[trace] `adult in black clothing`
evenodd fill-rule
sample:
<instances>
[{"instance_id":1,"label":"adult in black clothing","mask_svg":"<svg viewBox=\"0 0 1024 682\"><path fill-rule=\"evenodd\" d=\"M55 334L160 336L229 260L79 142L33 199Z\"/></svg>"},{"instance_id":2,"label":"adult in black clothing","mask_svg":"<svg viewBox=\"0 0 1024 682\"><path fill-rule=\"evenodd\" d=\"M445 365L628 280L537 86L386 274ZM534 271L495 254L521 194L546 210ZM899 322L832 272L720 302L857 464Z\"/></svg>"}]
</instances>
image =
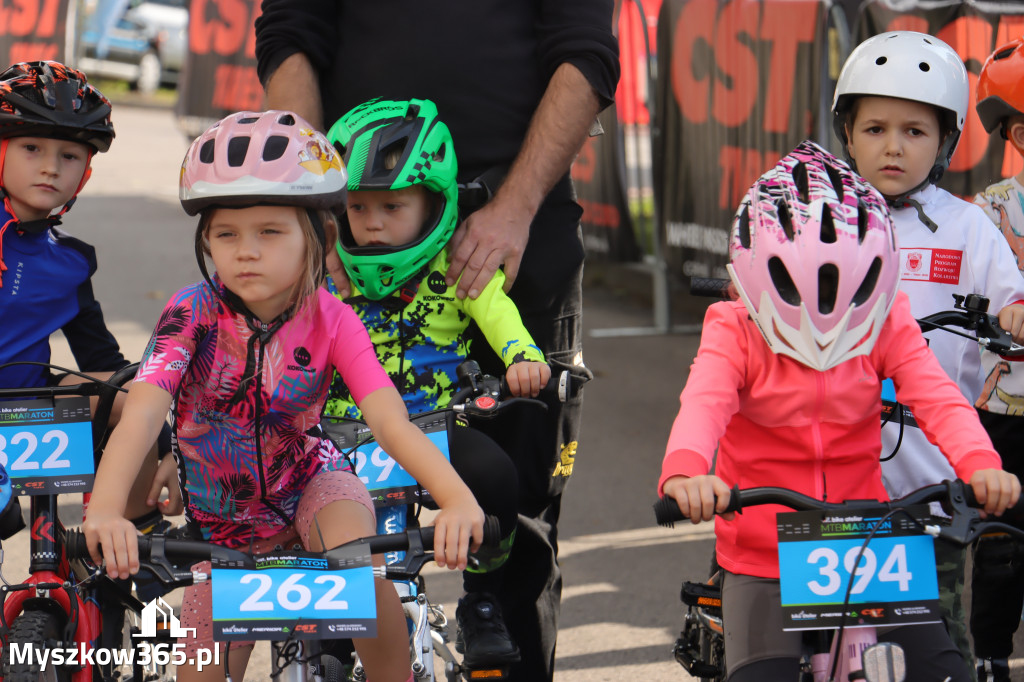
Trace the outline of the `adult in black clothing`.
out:
<instances>
[{"instance_id":1,"label":"adult in black clothing","mask_svg":"<svg viewBox=\"0 0 1024 682\"><path fill-rule=\"evenodd\" d=\"M556 371L563 366L581 366L581 284L583 249L579 228L580 210L567 172L600 110L611 104L619 73L617 43L611 29L613 0L536 0L524 3L501 0L453 0L443 3L397 0L385 3L332 0L262 0L262 16L256 21L256 57L269 108L292 109L323 130L355 105L378 96L387 99L430 98L450 128L458 155L460 184L486 177L494 197L465 217L455 236L450 281L459 281L459 295L474 297L501 266L522 319ZM520 479L519 527L499 601L523 659L513 670L514 680L552 680L561 583L557 559L557 526L562 490L571 472L576 451L580 406L579 397L564 406L553 405L545 415L526 409L489 432L515 460ZM474 343L474 354L487 372L503 371L484 343Z\"/></svg>"}]
</instances>

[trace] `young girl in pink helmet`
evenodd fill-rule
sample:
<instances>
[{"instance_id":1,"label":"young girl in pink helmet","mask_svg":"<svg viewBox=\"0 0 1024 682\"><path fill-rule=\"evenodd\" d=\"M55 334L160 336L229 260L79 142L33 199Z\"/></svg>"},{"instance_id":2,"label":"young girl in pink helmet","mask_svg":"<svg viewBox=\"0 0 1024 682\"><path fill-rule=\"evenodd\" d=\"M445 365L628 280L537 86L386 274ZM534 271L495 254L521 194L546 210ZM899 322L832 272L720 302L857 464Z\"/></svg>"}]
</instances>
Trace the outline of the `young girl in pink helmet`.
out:
<instances>
[{"instance_id":1,"label":"young girl in pink helmet","mask_svg":"<svg viewBox=\"0 0 1024 682\"><path fill-rule=\"evenodd\" d=\"M482 539L483 515L472 495L436 447L409 420L402 399L379 364L364 328L352 310L319 286L324 275L325 244L334 242L334 224L328 209L343 203L347 178L340 159L327 139L294 113L273 111L229 115L193 142L184 160L180 181L181 204L190 215L200 214L195 243L204 281L179 291L165 307L127 400L124 417L111 438L97 476L84 530L94 559L104 558L109 575L124 578L138 570L136 531L123 517L126 490L169 409L173 415L174 453L190 528L202 538L226 546L262 552L299 545L316 552L375 532L373 504L362 482L349 469L327 470L341 455L319 429L319 419L335 369L345 379L377 441L431 492L440 505L434 548L440 565L465 569L469 547ZM378 637L358 640L357 648L372 682L411 681L406 622L392 583L378 579L376 585ZM213 649L209 582L188 588L183 600L182 627L197 629L184 651L190 660L200 648ZM232 673L245 669L252 643L233 643L228 664ZM178 679L223 679L223 667L199 670L179 666ZM204 254L214 261L215 275L207 274Z\"/></svg>"},{"instance_id":2,"label":"young girl in pink helmet","mask_svg":"<svg viewBox=\"0 0 1024 682\"><path fill-rule=\"evenodd\" d=\"M939 443L958 476L971 484L987 512L999 514L1020 495L1020 482L1005 472L975 412L927 349L904 293L897 293L898 252L885 199L846 165L813 143L804 142L752 185L731 226L729 274L742 300L710 305L704 322L701 343L681 397L681 408L670 433L658 493L673 498L692 522L706 521L728 506L731 487L780 486L835 503L849 499L887 499L878 464L881 381L891 376L902 401L912 407L928 437ZM723 584L726 666L730 680L798 679L801 633L782 631L775 515L779 508L759 506L715 519L717 562L726 571ZM879 638L901 643L916 679L971 679L961 657L941 624L884 629ZM708 474L717 449L715 475Z\"/></svg>"}]
</instances>

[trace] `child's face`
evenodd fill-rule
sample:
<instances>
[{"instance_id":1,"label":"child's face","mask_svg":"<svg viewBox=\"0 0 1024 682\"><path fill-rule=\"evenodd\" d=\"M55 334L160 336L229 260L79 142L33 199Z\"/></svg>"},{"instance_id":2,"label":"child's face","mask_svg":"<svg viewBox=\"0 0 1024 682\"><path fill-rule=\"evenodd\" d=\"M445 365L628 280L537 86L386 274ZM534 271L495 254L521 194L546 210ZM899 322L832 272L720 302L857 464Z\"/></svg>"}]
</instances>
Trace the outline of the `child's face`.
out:
<instances>
[{"instance_id":1,"label":"child's face","mask_svg":"<svg viewBox=\"0 0 1024 682\"><path fill-rule=\"evenodd\" d=\"M399 190L357 190L348 192L347 214L354 239L359 246L401 246L414 241L420 234L429 213L430 199L426 190L419 185Z\"/></svg>"},{"instance_id":2,"label":"child's face","mask_svg":"<svg viewBox=\"0 0 1024 682\"><path fill-rule=\"evenodd\" d=\"M57 139L33 137L16 137L9 140L3 170L3 185L10 197L11 204L19 221L28 221L44 219L74 196L89 164L89 147L82 143Z\"/></svg>"},{"instance_id":3,"label":"child's face","mask_svg":"<svg viewBox=\"0 0 1024 682\"><path fill-rule=\"evenodd\" d=\"M926 179L936 160L942 137L937 114L933 107L925 104L896 98L867 96L857 102L856 115L848 129L848 151L856 163L857 171L886 197L898 197L915 188Z\"/></svg>"},{"instance_id":4,"label":"child's face","mask_svg":"<svg viewBox=\"0 0 1024 682\"><path fill-rule=\"evenodd\" d=\"M218 209L214 211L206 231L212 259L221 280L228 289L240 297L252 312L265 322L271 321L285 311L292 303L296 288L306 273L306 237L298 217L298 209L287 206L256 206L239 209Z\"/></svg>"}]
</instances>

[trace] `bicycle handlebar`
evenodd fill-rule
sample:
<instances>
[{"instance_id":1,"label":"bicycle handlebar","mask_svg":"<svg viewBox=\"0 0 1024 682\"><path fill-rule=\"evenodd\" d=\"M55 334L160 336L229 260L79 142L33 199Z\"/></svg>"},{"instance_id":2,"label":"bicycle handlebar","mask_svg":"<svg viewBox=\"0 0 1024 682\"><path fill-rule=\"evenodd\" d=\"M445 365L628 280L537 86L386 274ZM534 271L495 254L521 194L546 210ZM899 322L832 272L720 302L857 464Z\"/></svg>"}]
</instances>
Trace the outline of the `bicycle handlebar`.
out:
<instances>
[{"instance_id":1,"label":"bicycle handlebar","mask_svg":"<svg viewBox=\"0 0 1024 682\"><path fill-rule=\"evenodd\" d=\"M785 488L765 487L742 489L735 487L731 490L729 507L722 513L741 512L743 508L768 504L777 504L799 511L811 510L826 511L892 510L939 501L952 518L949 526L941 526L937 532L940 537L965 546L985 532L1000 530L1024 540L1024 495L996 521L982 520L979 514L979 504L970 485L960 480L955 480L926 486L898 499L888 501L866 500L848 500L841 503L828 503ZM675 522L686 519L673 498L660 498L653 506L658 525L673 527Z\"/></svg>"},{"instance_id":2,"label":"bicycle handlebar","mask_svg":"<svg viewBox=\"0 0 1024 682\"><path fill-rule=\"evenodd\" d=\"M917 320L923 332L938 329L974 340L991 352L1008 357L1024 356L1024 346L1014 342L1010 333L1000 328L997 317L988 313L989 299L974 293L964 296L954 294L954 309L929 315ZM729 279L690 277L690 295L730 300L727 290L730 283ZM946 325L953 325L974 332L973 336L951 329Z\"/></svg>"},{"instance_id":3,"label":"bicycle handlebar","mask_svg":"<svg viewBox=\"0 0 1024 682\"><path fill-rule=\"evenodd\" d=\"M174 587L190 584L194 578L191 567L195 563L215 560L220 563L242 567L253 565L252 554L203 541L170 537L164 534L138 535L138 548L141 566L151 571L165 587ZM434 526L410 528L400 533L375 535L356 539L322 553L325 557L342 560L403 550L408 553L403 563L387 565L385 575L389 579L414 579L433 555ZM67 558L89 560L90 556L84 534L78 530L68 530L65 539ZM498 518L485 515L483 545L495 546L502 540Z\"/></svg>"}]
</instances>

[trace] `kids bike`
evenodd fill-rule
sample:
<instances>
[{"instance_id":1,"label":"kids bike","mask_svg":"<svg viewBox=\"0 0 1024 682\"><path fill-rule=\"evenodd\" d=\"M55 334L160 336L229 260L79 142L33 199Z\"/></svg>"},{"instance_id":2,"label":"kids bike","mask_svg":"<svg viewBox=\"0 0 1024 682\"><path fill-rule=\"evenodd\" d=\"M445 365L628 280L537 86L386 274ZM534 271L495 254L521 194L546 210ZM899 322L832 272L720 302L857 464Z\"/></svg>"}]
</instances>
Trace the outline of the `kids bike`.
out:
<instances>
[{"instance_id":1,"label":"kids bike","mask_svg":"<svg viewBox=\"0 0 1024 682\"><path fill-rule=\"evenodd\" d=\"M272 649L270 679L282 682L342 682L349 679L345 666L323 646L334 638L374 633L372 606L375 576L400 581L416 581L424 565L432 560L433 527L411 527L403 532L360 538L324 552L282 551L255 555L203 541L183 538L174 533L139 536L139 566L148 570L168 590L210 579L214 588L213 619L215 638L222 641L271 639ZM68 530L67 545L68 556L91 564L84 533ZM404 552L403 561L376 568L371 565L370 555ZM178 664L186 662L182 644L162 648L161 655ZM486 517L484 543L496 543L500 535L496 518ZM226 656L210 653L206 663L224 662L226 681L232 679ZM196 571L192 566L205 560L213 563L210 573Z\"/></svg>"},{"instance_id":2,"label":"kids bike","mask_svg":"<svg viewBox=\"0 0 1024 682\"><path fill-rule=\"evenodd\" d=\"M430 502L429 493L425 491L381 449L374 444L364 421L325 416L321 426L338 448L352 460L356 472L366 484L377 506L378 533L399 533L417 525L421 504ZM443 665L445 679L450 682L463 678L467 680L503 680L508 678L508 666L494 666L471 668L458 660L449 645L448 619L442 605L429 601L423 577L410 574L402 578L396 571L394 581L403 603L410 630L412 667L415 680L434 682L435 678L434 659L439 656ZM453 420L468 421L493 418L515 405L530 404L546 410L546 404L540 400L510 397L503 380L482 373L476 361L466 360L457 369L458 388L447 408L410 417L444 453L448 451L448 432ZM572 397L586 378L574 376L567 369L552 379L543 392L563 402ZM341 660L353 659L349 679L359 682L366 680L362 665L352 650L343 647L334 648ZM384 554L388 567L400 565L404 558L400 552Z\"/></svg>"},{"instance_id":3,"label":"kids bike","mask_svg":"<svg viewBox=\"0 0 1024 682\"><path fill-rule=\"evenodd\" d=\"M889 501L855 500L831 504L782 488L732 489L728 513L756 505L779 504L805 513L779 515L783 610L787 628L814 633L801 664L801 681L864 679L870 682L903 682L907 673L903 650L896 644L875 642L875 626L887 624L934 622L940 619L931 539L935 538L966 546L986 532L1001 531L1023 539L1024 499L1000 518L981 519L971 487L961 481L948 481L919 489L901 499ZM718 584L684 583L683 594L689 610L676 650L677 660L697 678L717 681L725 678L723 639L721 635L721 594ZM662 499L655 503L657 523L670 527L684 516L672 499ZM939 501L950 519L931 519L927 504ZM843 526L843 540L830 539L829 530L838 524ZM789 572L800 574L797 584L785 584ZM836 631L829 647L828 629Z\"/></svg>"},{"instance_id":4,"label":"kids bike","mask_svg":"<svg viewBox=\"0 0 1024 682\"><path fill-rule=\"evenodd\" d=\"M29 574L21 583L11 584L0 574L0 646L3 650L0 671L5 682L64 681L68 682L170 680L168 665L155 661L152 652L170 641L165 628L145 635L138 629L144 606L131 592L131 583L98 576L87 565L67 552L68 533L57 511L61 494L84 493L87 501L95 467L108 434L106 427L116 394L133 377L138 365L127 366L105 381L48 364L46 368L78 375L84 382L75 385L0 389L0 485L0 537L7 539L21 522L19 496L29 496L30 557ZM96 415L91 421L88 396L98 396ZM138 655L123 653L133 648ZM8 499L5 489L15 495Z\"/></svg>"}]
</instances>

